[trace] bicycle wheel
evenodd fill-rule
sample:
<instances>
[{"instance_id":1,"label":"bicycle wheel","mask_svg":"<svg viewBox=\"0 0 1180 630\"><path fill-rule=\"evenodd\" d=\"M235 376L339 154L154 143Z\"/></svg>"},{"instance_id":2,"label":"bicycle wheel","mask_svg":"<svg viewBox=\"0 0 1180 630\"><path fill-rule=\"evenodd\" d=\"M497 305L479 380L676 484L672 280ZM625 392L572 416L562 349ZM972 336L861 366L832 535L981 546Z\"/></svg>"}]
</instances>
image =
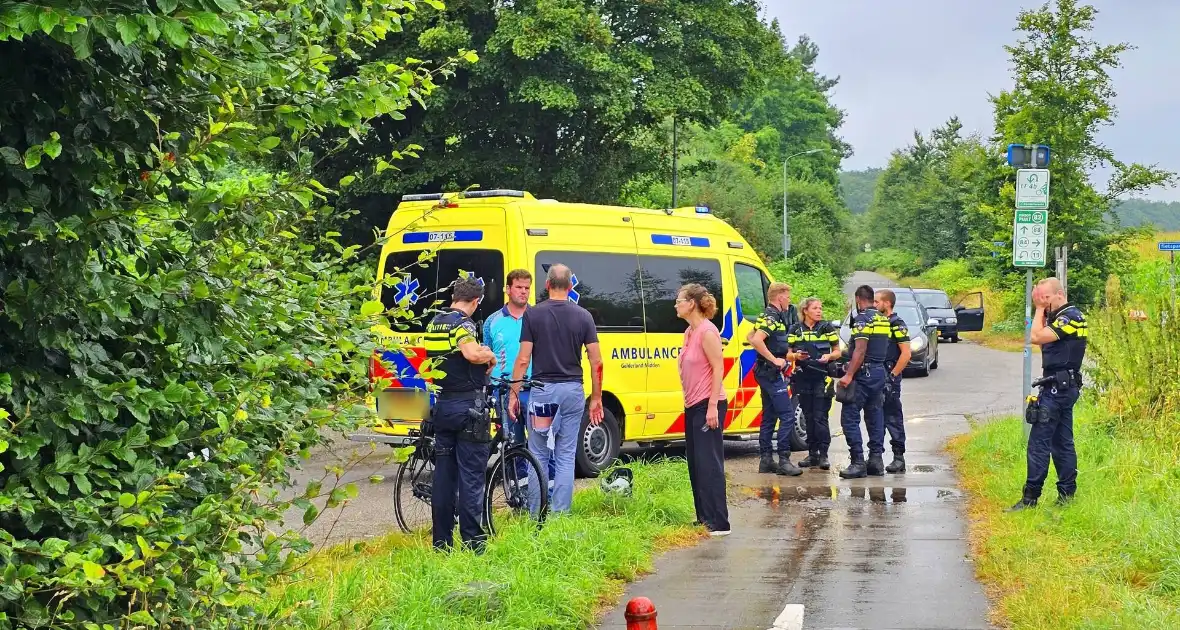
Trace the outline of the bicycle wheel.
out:
<instances>
[{"instance_id":1,"label":"bicycle wheel","mask_svg":"<svg viewBox=\"0 0 1180 630\"><path fill-rule=\"evenodd\" d=\"M514 447L507 450L493 465L485 493L485 525L488 535L492 536L513 521L528 519L540 528L547 514L549 503L547 479L537 459L524 447Z\"/></svg>"},{"instance_id":2,"label":"bicycle wheel","mask_svg":"<svg viewBox=\"0 0 1180 630\"><path fill-rule=\"evenodd\" d=\"M431 497L434 467L433 458L433 444L421 440L415 447L414 453L404 462L399 467L395 482L394 493L395 513L399 528L406 533L411 533L424 526L429 526L432 521Z\"/></svg>"}]
</instances>

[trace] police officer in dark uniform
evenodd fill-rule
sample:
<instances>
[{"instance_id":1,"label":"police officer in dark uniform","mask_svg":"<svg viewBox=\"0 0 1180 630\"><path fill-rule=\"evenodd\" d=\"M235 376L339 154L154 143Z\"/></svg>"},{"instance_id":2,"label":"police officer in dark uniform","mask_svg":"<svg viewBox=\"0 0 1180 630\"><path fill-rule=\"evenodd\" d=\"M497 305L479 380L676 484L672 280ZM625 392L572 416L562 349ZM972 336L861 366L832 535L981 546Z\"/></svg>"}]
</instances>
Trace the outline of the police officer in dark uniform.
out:
<instances>
[{"instance_id":1,"label":"police officer in dark uniform","mask_svg":"<svg viewBox=\"0 0 1180 630\"><path fill-rule=\"evenodd\" d=\"M777 282L770 285L767 294L767 306L757 320L747 339L759 355L754 368L754 375L761 392L763 410L759 434L760 465L759 472L775 472L781 475L798 476L803 471L790 461L791 450L790 441L796 414L795 403L790 394L786 371L790 362L799 357L789 350L788 332L798 321L798 316L790 301L790 285ZM773 457L775 445L773 439L776 423L778 427L777 444L780 462L776 467Z\"/></svg>"},{"instance_id":2,"label":"police officer in dark uniform","mask_svg":"<svg viewBox=\"0 0 1180 630\"><path fill-rule=\"evenodd\" d=\"M868 475L884 476L884 466L882 458L884 447L883 393L886 376L885 362L889 343L890 321L874 308L874 289L864 284L855 290L855 299L858 311L851 328L852 354L845 374L839 382L841 387L847 388L855 378L854 399L849 402L842 403L841 422L850 453L850 466L839 473L842 478L862 478ZM866 465L860 428L862 409L869 439L869 459Z\"/></svg>"},{"instance_id":3,"label":"police officer in dark uniform","mask_svg":"<svg viewBox=\"0 0 1180 630\"><path fill-rule=\"evenodd\" d=\"M1048 278L1039 282L1033 293L1032 300L1037 309L1032 321L1031 342L1042 347L1042 367L1044 383L1031 413L1026 413L1026 419L1032 423L1027 444L1027 477L1022 499L1008 511L1017 511L1036 506L1040 497L1051 459L1057 473L1058 505L1066 504L1076 494L1077 460L1073 432L1073 409L1079 397L1082 384L1081 369L1087 345L1088 325L1079 308L1069 304L1063 287L1057 278Z\"/></svg>"},{"instance_id":4,"label":"police officer in dark uniform","mask_svg":"<svg viewBox=\"0 0 1180 630\"><path fill-rule=\"evenodd\" d=\"M887 372L884 390L883 413L885 426L889 434L894 457L892 462L884 469L889 473L905 473L905 440L904 417L901 399L901 385L903 372L909 362L911 354L910 339L906 323L893 311L896 300L895 293L888 289L881 289L876 292L875 306L880 313L888 318L890 326L889 342L885 364Z\"/></svg>"},{"instance_id":5,"label":"police officer in dark uniform","mask_svg":"<svg viewBox=\"0 0 1180 630\"><path fill-rule=\"evenodd\" d=\"M427 355L444 375L434 380L439 389L427 433L433 432L435 439L435 468L431 495L433 544L436 549L446 551L452 548L457 494L460 535L464 545L479 551L483 549L486 534L483 529L485 474L490 453L490 421L481 393L487 382L487 372L495 363L495 354L477 341L477 327L471 318L483 296L483 288L475 278L464 276L452 284L452 305L431 319L424 336Z\"/></svg>"},{"instance_id":6,"label":"police officer in dark uniform","mask_svg":"<svg viewBox=\"0 0 1180 630\"><path fill-rule=\"evenodd\" d=\"M802 356L792 380L793 389L797 392L806 422L809 456L798 463L799 468L817 467L823 470L831 469L828 454L831 438L829 424L829 415L834 389L833 381L829 370L841 356L838 333L834 326L823 318L822 303L818 298L808 297L801 304L802 321L791 329L788 336L791 350Z\"/></svg>"}]
</instances>

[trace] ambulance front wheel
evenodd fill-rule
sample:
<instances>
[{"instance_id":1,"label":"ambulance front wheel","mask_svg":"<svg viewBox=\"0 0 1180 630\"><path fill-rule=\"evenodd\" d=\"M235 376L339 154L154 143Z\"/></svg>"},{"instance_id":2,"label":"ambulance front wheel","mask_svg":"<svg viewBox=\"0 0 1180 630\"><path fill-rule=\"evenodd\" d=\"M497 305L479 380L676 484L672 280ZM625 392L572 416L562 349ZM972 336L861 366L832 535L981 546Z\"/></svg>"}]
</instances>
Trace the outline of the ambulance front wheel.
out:
<instances>
[{"instance_id":1,"label":"ambulance front wheel","mask_svg":"<svg viewBox=\"0 0 1180 630\"><path fill-rule=\"evenodd\" d=\"M616 418L610 409L604 409L604 419L596 426L590 425L588 409L583 416L579 441L576 453L576 473L582 477L597 477L601 471L607 468L618 458L621 447L621 433Z\"/></svg>"},{"instance_id":2,"label":"ambulance front wheel","mask_svg":"<svg viewBox=\"0 0 1180 630\"><path fill-rule=\"evenodd\" d=\"M807 423L801 405L797 403L799 402L796 396L795 415L795 421L793 425L793 429L790 435L790 445L793 452L808 451L807 438Z\"/></svg>"}]
</instances>

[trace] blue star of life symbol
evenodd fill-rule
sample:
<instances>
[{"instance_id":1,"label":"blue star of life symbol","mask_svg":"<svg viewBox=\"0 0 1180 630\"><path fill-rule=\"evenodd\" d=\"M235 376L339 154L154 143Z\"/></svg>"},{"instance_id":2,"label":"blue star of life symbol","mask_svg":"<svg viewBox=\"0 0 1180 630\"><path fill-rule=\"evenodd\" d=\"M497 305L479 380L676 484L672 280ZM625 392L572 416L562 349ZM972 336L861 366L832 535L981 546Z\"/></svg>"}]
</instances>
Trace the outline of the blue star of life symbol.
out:
<instances>
[{"instance_id":1,"label":"blue star of life symbol","mask_svg":"<svg viewBox=\"0 0 1180 630\"><path fill-rule=\"evenodd\" d=\"M406 274L394 287L396 290L395 299L399 304L404 300L408 299L411 305L415 304L419 299L418 289L421 288L418 280Z\"/></svg>"},{"instance_id":2,"label":"blue star of life symbol","mask_svg":"<svg viewBox=\"0 0 1180 630\"><path fill-rule=\"evenodd\" d=\"M578 279L576 274L571 274L571 290L570 288L568 299L575 303L579 303L580 295L576 289L579 283Z\"/></svg>"}]
</instances>

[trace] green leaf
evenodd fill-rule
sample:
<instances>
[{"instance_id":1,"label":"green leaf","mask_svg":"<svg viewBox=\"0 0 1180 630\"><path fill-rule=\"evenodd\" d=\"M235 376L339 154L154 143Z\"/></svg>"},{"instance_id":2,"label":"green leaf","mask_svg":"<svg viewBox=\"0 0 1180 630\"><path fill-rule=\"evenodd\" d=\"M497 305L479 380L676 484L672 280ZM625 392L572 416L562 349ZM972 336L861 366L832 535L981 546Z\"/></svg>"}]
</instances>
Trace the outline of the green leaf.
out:
<instances>
[{"instance_id":1,"label":"green leaf","mask_svg":"<svg viewBox=\"0 0 1180 630\"><path fill-rule=\"evenodd\" d=\"M70 35L69 40L70 45L74 52L76 59L83 60L90 58L92 54L90 35L90 28L88 26L80 28L75 32Z\"/></svg>"},{"instance_id":2,"label":"green leaf","mask_svg":"<svg viewBox=\"0 0 1180 630\"><path fill-rule=\"evenodd\" d=\"M128 46L136 41L141 31L141 26L134 18L126 15L119 15L116 20L116 28L123 43Z\"/></svg>"},{"instance_id":3,"label":"green leaf","mask_svg":"<svg viewBox=\"0 0 1180 630\"><path fill-rule=\"evenodd\" d=\"M241 7L236 0L214 0L218 7L227 13L234 13L240 11Z\"/></svg>"},{"instance_id":4,"label":"green leaf","mask_svg":"<svg viewBox=\"0 0 1180 630\"><path fill-rule=\"evenodd\" d=\"M348 175L340 179L338 184L340 188L346 187L353 183L356 179L356 176L352 175Z\"/></svg>"},{"instance_id":5,"label":"green leaf","mask_svg":"<svg viewBox=\"0 0 1180 630\"><path fill-rule=\"evenodd\" d=\"M166 40L172 45L179 48L184 48L188 42L189 36L182 22L174 19L165 20L161 31Z\"/></svg>"},{"instance_id":6,"label":"green leaf","mask_svg":"<svg viewBox=\"0 0 1180 630\"><path fill-rule=\"evenodd\" d=\"M164 396L167 401L171 403L180 403L188 398L189 392L186 387L178 383L171 383L164 389Z\"/></svg>"},{"instance_id":7,"label":"green leaf","mask_svg":"<svg viewBox=\"0 0 1180 630\"><path fill-rule=\"evenodd\" d=\"M63 476L56 474L46 475L45 480L51 488L60 494L68 494L70 486L67 480Z\"/></svg>"},{"instance_id":8,"label":"green leaf","mask_svg":"<svg viewBox=\"0 0 1180 630\"><path fill-rule=\"evenodd\" d=\"M62 148L60 141L60 137L57 132L53 132L50 139L43 143L43 151L52 159L56 159L61 154Z\"/></svg>"},{"instance_id":9,"label":"green leaf","mask_svg":"<svg viewBox=\"0 0 1180 630\"><path fill-rule=\"evenodd\" d=\"M261 141L259 145L262 149L268 151L273 149L278 146L281 142L280 138L276 136L268 136Z\"/></svg>"},{"instance_id":10,"label":"green leaf","mask_svg":"<svg viewBox=\"0 0 1180 630\"><path fill-rule=\"evenodd\" d=\"M225 34L228 30L224 22L216 14L208 12L201 12L190 16L189 20L195 31L209 35L218 35Z\"/></svg>"},{"instance_id":11,"label":"green leaf","mask_svg":"<svg viewBox=\"0 0 1180 630\"><path fill-rule=\"evenodd\" d=\"M472 50L473 51L468 51L463 55L464 60L470 63L476 63L479 61L479 57L476 51Z\"/></svg>"},{"instance_id":12,"label":"green leaf","mask_svg":"<svg viewBox=\"0 0 1180 630\"><path fill-rule=\"evenodd\" d=\"M300 190L292 191L291 193L304 209L309 208L311 203L314 198L312 191L304 189L306 190Z\"/></svg>"},{"instance_id":13,"label":"green leaf","mask_svg":"<svg viewBox=\"0 0 1180 630\"><path fill-rule=\"evenodd\" d=\"M39 25L46 35L52 34L55 27L60 24L61 16L54 10L46 8L38 11L38 19Z\"/></svg>"},{"instance_id":14,"label":"green leaf","mask_svg":"<svg viewBox=\"0 0 1180 630\"><path fill-rule=\"evenodd\" d=\"M22 160L20 152L16 149L8 146L0 147L0 156L8 165L19 165Z\"/></svg>"},{"instance_id":15,"label":"green leaf","mask_svg":"<svg viewBox=\"0 0 1180 630\"><path fill-rule=\"evenodd\" d=\"M37 144L30 147L26 152L24 156L24 162L26 169L31 169L35 168L40 164L44 151L42 145Z\"/></svg>"},{"instance_id":16,"label":"green leaf","mask_svg":"<svg viewBox=\"0 0 1180 630\"><path fill-rule=\"evenodd\" d=\"M7 452L7 451L9 447L9 443L5 440L0 439L0 454Z\"/></svg>"},{"instance_id":17,"label":"green leaf","mask_svg":"<svg viewBox=\"0 0 1180 630\"><path fill-rule=\"evenodd\" d=\"M92 490L92 486L87 477L83 474L76 474L72 477L75 485L82 494L90 494Z\"/></svg>"},{"instance_id":18,"label":"green leaf","mask_svg":"<svg viewBox=\"0 0 1180 630\"><path fill-rule=\"evenodd\" d=\"M133 494L127 493L121 493L118 500L120 507L128 509L134 506L136 502L136 498Z\"/></svg>"},{"instance_id":19,"label":"green leaf","mask_svg":"<svg viewBox=\"0 0 1180 630\"><path fill-rule=\"evenodd\" d=\"M361 309L361 315L365 317L370 317L382 312L386 309L384 305L380 300L370 300L363 303Z\"/></svg>"},{"instance_id":20,"label":"green leaf","mask_svg":"<svg viewBox=\"0 0 1180 630\"><path fill-rule=\"evenodd\" d=\"M82 565L85 576L92 580L98 580L102 578L106 575L105 569L99 564L89 561L84 561Z\"/></svg>"},{"instance_id":21,"label":"green leaf","mask_svg":"<svg viewBox=\"0 0 1180 630\"><path fill-rule=\"evenodd\" d=\"M153 627L159 624L155 621L147 610L140 610L128 616L127 615L127 620L136 624L140 624Z\"/></svg>"},{"instance_id":22,"label":"green leaf","mask_svg":"<svg viewBox=\"0 0 1180 630\"><path fill-rule=\"evenodd\" d=\"M156 447L165 448L176 445L179 441L178 437L174 434L170 434L151 443Z\"/></svg>"},{"instance_id":23,"label":"green leaf","mask_svg":"<svg viewBox=\"0 0 1180 630\"><path fill-rule=\"evenodd\" d=\"M303 521L305 525L309 525L313 523L318 516L319 512L318 508L314 504L308 506L304 513L303 517Z\"/></svg>"},{"instance_id":24,"label":"green leaf","mask_svg":"<svg viewBox=\"0 0 1180 630\"><path fill-rule=\"evenodd\" d=\"M174 12L178 5L178 0L157 0L157 6L162 14L170 14Z\"/></svg>"}]
</instances>

